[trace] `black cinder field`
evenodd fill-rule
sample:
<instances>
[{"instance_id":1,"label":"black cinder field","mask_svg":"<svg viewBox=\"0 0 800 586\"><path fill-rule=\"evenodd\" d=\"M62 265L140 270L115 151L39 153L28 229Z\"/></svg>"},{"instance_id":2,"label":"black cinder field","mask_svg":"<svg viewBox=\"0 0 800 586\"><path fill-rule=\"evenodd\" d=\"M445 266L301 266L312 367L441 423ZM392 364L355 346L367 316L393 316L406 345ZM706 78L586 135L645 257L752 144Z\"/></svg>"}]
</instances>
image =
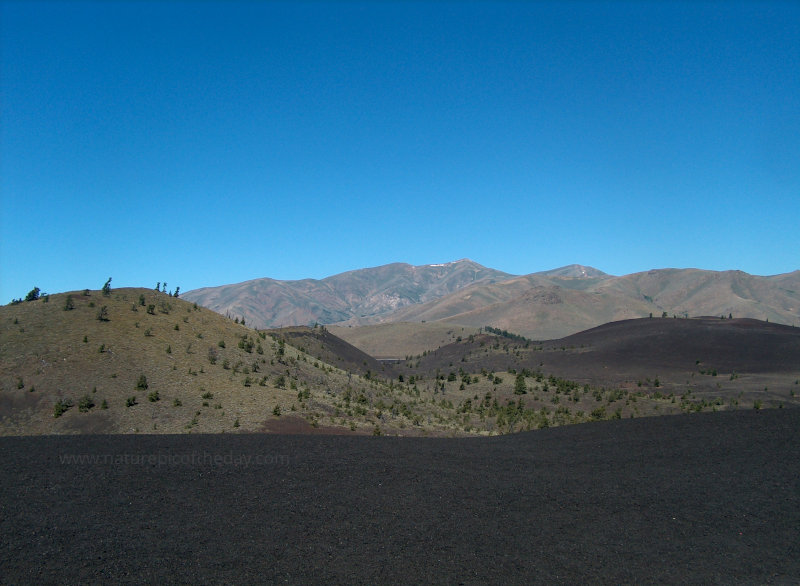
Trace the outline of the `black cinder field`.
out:
<instances>
[{"instance_id":1,"label":"black cinder field","mask_svg":"<svg viewBox=\"0 0 800 586\"><path fill-rule=\"evenodd\" d=\"M800 579L800 409L722 412L601 422L488 438L415 438L241 434L146 436L49 436L0 438L0 564L4 583L109 582L194 583L276 582L305 583L604 583L795 583Z\"/></svg>"}]
</instances>

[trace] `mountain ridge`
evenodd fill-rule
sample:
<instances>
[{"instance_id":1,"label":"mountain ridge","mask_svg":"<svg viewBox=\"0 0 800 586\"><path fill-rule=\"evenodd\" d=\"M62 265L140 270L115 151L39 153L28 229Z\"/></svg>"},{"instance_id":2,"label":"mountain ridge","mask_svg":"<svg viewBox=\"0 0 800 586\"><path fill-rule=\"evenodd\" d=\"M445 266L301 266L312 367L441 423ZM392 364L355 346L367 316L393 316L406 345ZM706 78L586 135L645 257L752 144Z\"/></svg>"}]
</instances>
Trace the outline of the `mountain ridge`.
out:
<instances>
[{"instance_id":1,"label":"mountain ridge","mask_svg":"<svg viewBox=\"0 0 800 586\"><path fill-rule=\"evenodd\" d=\"M390 313L409 305L427 302L477 282L495 282L514 276L497 270L487 268L467 258L452 262L417 266L404 263L392 263L376 267L356 269L319 279L283 280L260 278L233 284L197 289L184 293L181 297L223 314L239 316L256 327L277 327L318 323L330 324L357 318L372 317Z\"/></svg>"},{"instance_id":2,"label":"mountain ridge","mask_svg":"<svg viewBox=\"0 0 800 586\"><path fill-rule=\"evenodd\" d=\"M244 317L254 327L326 324L348 327L405 322L436 322L474 328L490 325L536 339L555 339L611 321L664 314L683 317L703 315L733 315L795 325L800 322L800 270L769 276L752 275L739 270L714 271L692 268L665 268L615 276L589 266L577 264L518 276L486 267L466 258L452 262L414 266L402 262L349 271L318 280L279 281L267 278L189 291L181 297L225 314Z\"/></svg>"}]
</instances>

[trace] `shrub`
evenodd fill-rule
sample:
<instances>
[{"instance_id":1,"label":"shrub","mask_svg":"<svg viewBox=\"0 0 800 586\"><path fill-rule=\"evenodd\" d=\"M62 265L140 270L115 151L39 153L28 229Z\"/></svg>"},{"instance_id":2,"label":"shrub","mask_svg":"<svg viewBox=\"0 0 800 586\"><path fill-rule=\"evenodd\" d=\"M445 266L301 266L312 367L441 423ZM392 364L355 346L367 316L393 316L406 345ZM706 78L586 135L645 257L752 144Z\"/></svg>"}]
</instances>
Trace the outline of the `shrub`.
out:
<instances>
[{"instance_id":1,"label":"shrub","mask_svg":"<svg viewBox=\"0 0 800 586\"><path fill-rule=\"evenodd\" d=\"M244 336L239 340L238 347L244 350L249 353L252 353L253 348L255 344L253 341Z\"/></svg>"},{"instance_id":2,"label":"shrub","mask_svg":"<svg viewBox=\"0 0 800 586\"><path fill-rule=\"evenodd\" d=\"M606 412L604 407L599 407L591 411L590 417L594 420L598 420L605 419L606 417Z\"/></svg>"},{"instance_id":3,"label":"shrub","mask_svg":"<svg viewBox=\"0 0 800 586\"><path fill-rule=\"evenodd\" d=\"M173 406L175 407L179 407L182 406L182 403L180 399L176 398L175 398L173 402Z\"/></svg>"},{"instance_id":4,"label":"shrub","mask_svg":"<svg viewBox=\"0 0 800 586\"><path fill-rule=\"evenodd\" d=\"M72 400L68 398L64 398L57 401L54 406L54 417L57 418L59 417L70 408L73 404Z\"/></svg>"},{"instance_id":5,"label":"shrub","mask_svg":"<svg viewBox=\"0 0 800 586\"><path fill-rule=\"evenodd\" d=\"M126 407L131 407L137 404L136 396L131 396L126 399Z\"/></svg>"},{"instance_id":6,"label":"shrub","mask_svg":"<svg viewBox=\"0 0 800 586\"><path fill-rule=\"evenodd\" d=\"M110 284L113 278L109 277L107 281L105 283L102 288L102 294L105 296L110 296L111 292L111 289Z\"/></svg>"},{"instance_id":7,"label":"shrub","mask_svg":"<svg viewBox=\"0 0 800 586\"><path fill-rule=\"evenodd\" d=\"M514 394L527 394L525 379L524 375L521 373L517 375L515 382Z\"/></svg>"},{"instance_id":8,"label":"shrub","mask_svg":"<svg viewBox=\"0 0 800 586\"><path fill-rule=\"evenodd\" d=\"M63 306L64 311L69 311L74 309L74 301L72 295L67 295L64 307Z\"/></svg>"},{"instance_id":9,"label":"shrub","mask_svg":"<svg viewBox=\"0 0 800 586\"><path fill-rule=\"evenodd\" d=\"M145 375L144 374L140 374L135 387L138 390L146 390L148 387L148 383Z\"/></svg>"},{"instance_id":10,"label":"shrub","mask_svg":"<svg viewBox=\"0 0 800 586\"><path fill-rule=\"evenodd\" d=\"M81 412L87 412L96 405L95 404L90 395L86 394L80 400L78 404L79 410Z\"/></svg>"},{"instance_id":11,"label":"shrub","mask_svg":"<svg viewBox=\"0 0 800 586\"><path fill-rule=\"evenodd\" d=\"M153 391L148 394L148 400L151 402L156 402L160 400L159 392L156 390L157 391Z\"/></svg>"},{"instance_id":12,"label":"shrub","mask_svg":"<svg viewBox=\"0 0 800 586\"><path fill-rule=\"evenodd\" d=\"M98 321L109 321L108 313L108 309L106 305L102 306L98 312L97 317Z\"/></svg>"},{"instance_id":13,"label":"shrub","mask_svg":"<svg viewBox=\"0 0 800 586\"><path fill-rule=\"evenodd\" d=\"M281 409L279 405L276 405L273 410L272 412L276 417L280 417L281 415Z\"/></svg>"}]
</instances>

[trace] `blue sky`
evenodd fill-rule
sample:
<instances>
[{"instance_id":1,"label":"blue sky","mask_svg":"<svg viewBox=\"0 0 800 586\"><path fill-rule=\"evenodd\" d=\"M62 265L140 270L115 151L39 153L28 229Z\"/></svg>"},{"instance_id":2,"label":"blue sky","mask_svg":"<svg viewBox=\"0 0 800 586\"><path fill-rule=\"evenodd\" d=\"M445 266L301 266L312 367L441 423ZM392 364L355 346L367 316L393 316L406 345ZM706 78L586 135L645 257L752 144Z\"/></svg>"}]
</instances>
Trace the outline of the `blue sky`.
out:
<instances>
[{"instance_id":1,"label":"blue sky","mask_svg":"<svg viewBox=\"0 0 800 586\"><path fill-rule=\"evenodd\" d=\"M5 303L37 286L49 292L101 287L110 275L114 286L153 286L161 280L185 290L258 278L320 278L347 270L396 262L424 264L467 258L518 275L580 262L616 275L669 266L775 274L800 269L800 2L369 2L0 2L0 183L1 195L0 302Z\"/></svg>"}]
</instances>

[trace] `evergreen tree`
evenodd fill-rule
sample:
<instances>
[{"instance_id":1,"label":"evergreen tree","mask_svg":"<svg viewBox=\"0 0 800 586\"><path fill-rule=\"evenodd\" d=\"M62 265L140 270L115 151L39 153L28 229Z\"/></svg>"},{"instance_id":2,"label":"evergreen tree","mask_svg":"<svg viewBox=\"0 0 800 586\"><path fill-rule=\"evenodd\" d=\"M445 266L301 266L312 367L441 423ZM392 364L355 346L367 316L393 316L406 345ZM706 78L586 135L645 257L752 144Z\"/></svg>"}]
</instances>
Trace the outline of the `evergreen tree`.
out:
<instances>
[{"instance_id":1,"label":"evergreen tree","mask_svg":"<svg viewBox=\"0 0 800 586\"><path fill-rule=\"evenodd\" d=\"M26 302L33 301L39 299L40 293L40 289L37 287L35 287L26 295L25 300Z\"/></svg>"}]
</instances>

